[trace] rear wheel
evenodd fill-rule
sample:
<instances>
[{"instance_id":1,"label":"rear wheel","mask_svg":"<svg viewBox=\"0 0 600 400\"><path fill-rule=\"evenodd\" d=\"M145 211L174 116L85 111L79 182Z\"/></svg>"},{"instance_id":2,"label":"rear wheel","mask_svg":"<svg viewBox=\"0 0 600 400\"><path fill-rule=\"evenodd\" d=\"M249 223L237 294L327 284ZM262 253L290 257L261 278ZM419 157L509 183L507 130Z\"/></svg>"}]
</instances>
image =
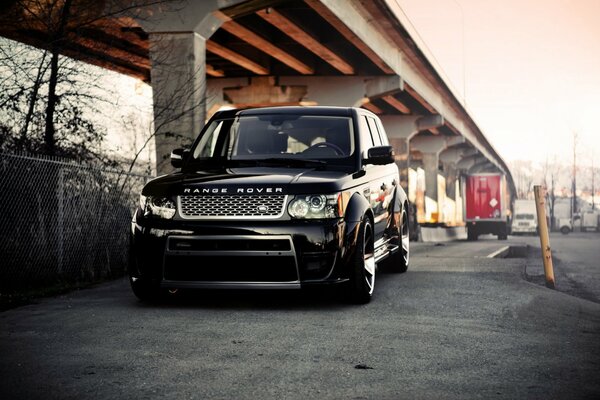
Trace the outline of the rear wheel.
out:
<instances>
[{"instance_id":1,"label":"rear wheel","mask_svg":"<svg viewBox=\"0 0 600 400\"><path fill-rule=\"evenodd\" d=\"M506 225L500 227L500 231L497 236L498 240L507 240L508 233L508 229Z\"/></svg>"},{"instance_id":2,"label":"rear wheel","mask_svg":"<svg viewBox=\"0 0 600 400\"><path fill-rule=\"evenodd\" d=\"M475 228L468 227L467 230L467 237L469 241L476 241L478 238L478 234L475 229Z\"/></svg>"},{"instance_id":3,"label":"rear wheel","mask_svg":"<svg viewBox=\"0 0 600 400\"><path fill-rule=\"evenodd\" d=\"M357 304L367 304L371 299L373 294L375 281L375 271L376 267L374 255L374 240L372 224L369 218L365 217L364 221L359 230L354 257L351 262L351 267L350 280L347 287L348 292L347 294L350 301Z\"/></svg>"}]
</instances>

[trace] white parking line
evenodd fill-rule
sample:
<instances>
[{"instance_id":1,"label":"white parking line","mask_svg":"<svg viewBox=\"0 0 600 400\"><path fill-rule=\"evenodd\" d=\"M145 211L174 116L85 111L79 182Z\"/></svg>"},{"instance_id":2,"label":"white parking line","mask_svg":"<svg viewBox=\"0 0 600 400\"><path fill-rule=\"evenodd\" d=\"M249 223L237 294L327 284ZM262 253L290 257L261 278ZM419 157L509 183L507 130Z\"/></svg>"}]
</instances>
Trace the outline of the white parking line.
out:
<instances>
[{"instance_id":1,"label":"white parking line","mask_svg":"<svg viewBox=\"0 0 600 400\"><path fill-rule=\"evenodd\" d=\"M506 255L507 255L510 248L510 246L504 246L498 250L486 256L488 258L502 258Z\"/></svg>"}]
</instances>

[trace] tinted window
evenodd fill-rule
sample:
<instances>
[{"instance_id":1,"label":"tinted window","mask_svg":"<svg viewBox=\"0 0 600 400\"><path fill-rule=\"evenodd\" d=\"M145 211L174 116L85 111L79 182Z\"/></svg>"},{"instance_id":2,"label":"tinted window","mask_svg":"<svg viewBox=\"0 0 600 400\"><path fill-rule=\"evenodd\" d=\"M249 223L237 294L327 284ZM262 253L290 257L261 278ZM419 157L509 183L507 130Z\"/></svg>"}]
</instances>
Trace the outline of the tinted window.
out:
<instances>
[{"instance_id":1,"label":"tinted window","mask_svg":"<svg viewBox=\"0 0 600 400\"><path fill-rule=\"evenodd\" d=\"M351 119L347 117L322 116L284 115L271 115L244 116L233 119L216 120L211 123L193 149L193 158L197 159L221 156L234 160L247 160L280 157L285 157L303 159L344 159L354 154L354 133Z\"/></svg>"},{"instance_id":2,"label":"tinted window","mask_svg":"<svg viewBox=\"0 0 600 400\"><path fill-rule=\"evenodd\" d=\"M382 144L381 138L380 135L375 119L371 117L367 117L369 126L373 140L375 146L381 146Z\"/></svg>"},{"instance_id":3,"label":"tinted window","mask_svg":"<svg viewBox=\"0 0 600 400\"><path fill-rule=\"evenodd\" d=\"M379 131L382 145L389 145L388 137L387 136L382 124L380 120L377 120L377 124L378 130Z\"/></svg>"},{"instance_id":4,"label":"tinted window","mask_svg":"<svg viewBox=\"0 0 600 400\"><path fill-rule=\"evenodd\" d=\"M363 150L367 150L373 146L373 140L367 120L365 116L360 116L359 121L360 138L361 142L361 147Z\"/></svg>"}]
</instances>

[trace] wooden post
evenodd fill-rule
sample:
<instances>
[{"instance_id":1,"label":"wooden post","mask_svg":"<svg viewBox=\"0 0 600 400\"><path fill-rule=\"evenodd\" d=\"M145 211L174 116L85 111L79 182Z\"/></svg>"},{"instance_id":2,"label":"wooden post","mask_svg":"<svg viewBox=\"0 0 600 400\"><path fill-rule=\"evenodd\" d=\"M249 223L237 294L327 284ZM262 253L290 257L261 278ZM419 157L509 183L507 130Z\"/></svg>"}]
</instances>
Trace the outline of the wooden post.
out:
<instances>
[{"instance_id":1,"label":"wooden post","mask_svg":"<svg viewBox=\"0 0 600 400\"><path fill-rule=\"evenodd\" d=\"M552 259L551 249L549 241L549 237L547 221L546 217L544 189L539 185L535 185L534 190L538 221L538 227L542 252L543 261L546 281L546 286L550 288L555 288L555 284Z\"/></svg>"}]
</instances>

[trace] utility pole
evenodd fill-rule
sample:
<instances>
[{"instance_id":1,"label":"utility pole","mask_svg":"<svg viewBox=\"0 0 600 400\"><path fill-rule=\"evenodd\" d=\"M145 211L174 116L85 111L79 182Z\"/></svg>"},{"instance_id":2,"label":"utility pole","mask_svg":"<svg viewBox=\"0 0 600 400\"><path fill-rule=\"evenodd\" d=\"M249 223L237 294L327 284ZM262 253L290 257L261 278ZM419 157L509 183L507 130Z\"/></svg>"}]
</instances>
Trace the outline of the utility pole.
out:
<instances>
[{"instance_id":1,"label":"utility pole","mask_svg":"<svg viewBox=\"0 0 600 400\"><path fill-rule=\"evenodd\" d=\"M572 197L571 214L571 218L573 225L574 223L573 218L577 211L576 185L576 149L577 133L575 130L573 133L573 164L572 187Z\"/></svg>"},{"instance_id":2,"label":"utility pole","mask_svg":"<svg viewBox=\"0 0 600 400\"><path fill-rule=\"evenodd\" d=\"M594 199L595 191L595 180L594 161L594 153L592 149L591 169L592 174L591 175L591 181L592 179L591 185L592 199L591 197L592 203L592 211L596 210L595 209L595 197Z\"/></svg>"}]
</instances>

